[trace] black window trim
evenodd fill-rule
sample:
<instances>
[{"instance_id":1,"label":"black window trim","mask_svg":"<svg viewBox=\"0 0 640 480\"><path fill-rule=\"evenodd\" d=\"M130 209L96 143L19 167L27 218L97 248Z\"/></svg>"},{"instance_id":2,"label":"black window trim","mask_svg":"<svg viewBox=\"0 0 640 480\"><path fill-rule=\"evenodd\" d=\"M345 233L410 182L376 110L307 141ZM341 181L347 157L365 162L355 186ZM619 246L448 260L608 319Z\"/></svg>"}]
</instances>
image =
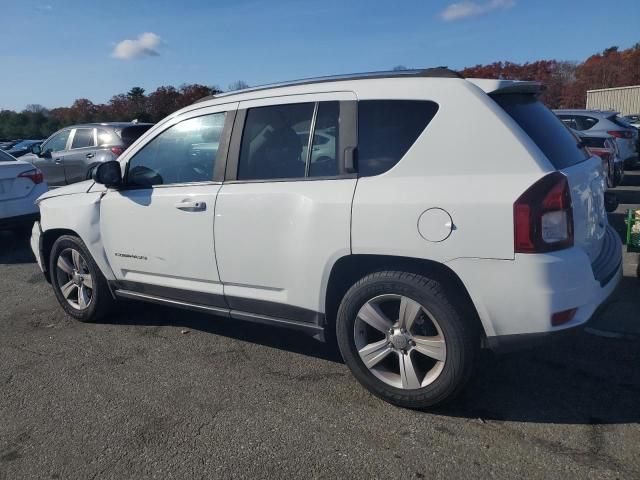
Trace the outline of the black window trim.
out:
<instances>
[{"instance_id":1,"label":"black window trim","mask_svg":"<svg viewBox=\"0 0 640 480\"><path fill-rule=\"evenodd\" d=\"M224 174L228 157L230 139L237 113L237 109L229 109L206 113L202 113L181 120L170 125L158 132L135 152L127 161L123 178L123 184L120 190L154 189L187 186L212 185L218 185L222 183L224 179ZM153 185L139 185L128 182L129 169L131 160L148 145L165 132L182 122L201 117L225 113L225 121L220 138L217 156L211 161L215 162L214 167L213 178L210 180L191 182L184 182Z\"/></svg>"},{"instance_id":2,"label":"black window trim","mask_svg":"<svg viewBox=\"0 0 640 480\"><path fill-rule=\"evenodd\" d=\"M357 100L334 100L328 99L326 100L306 101L277 104L270 104L247 108L238 109L236 115L230 142L224 178L225 184L294 182L347 179L357 178L357 172L350 172L346 165L347 151L353 151L357 146ZM309 135L309 142L313 142L317 113L321 103L335 102L339 102L339 135L338 158L339 174L327 176L309 176L311 153L311 148L307 148L307 154L304 177L271 178L267 179L238 179L241 143L246 123L247 113L250 108L260 108L264 107L292 105L299 103L315 103Z\"/></svg>"}]
</instances>

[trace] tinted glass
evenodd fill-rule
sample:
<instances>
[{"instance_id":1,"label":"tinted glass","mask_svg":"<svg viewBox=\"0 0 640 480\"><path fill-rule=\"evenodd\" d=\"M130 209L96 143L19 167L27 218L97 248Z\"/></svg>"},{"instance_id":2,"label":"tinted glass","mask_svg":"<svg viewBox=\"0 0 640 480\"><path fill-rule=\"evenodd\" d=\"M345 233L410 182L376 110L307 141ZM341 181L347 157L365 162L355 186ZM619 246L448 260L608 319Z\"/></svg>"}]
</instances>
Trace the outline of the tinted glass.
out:
<instances>
[{"instance_id":1,"label":"tinted glass","mask_svg":"<svg viewBox=\"0 0 640 480\"><path fill-rule=\"evenodd\" d=\"M73 138L71 148L73 149L90 147L94 146L94 140L93 129L82 129L76 129L75 134Z\"/></svg>"},{"instance_id":2,"label":"tinted glass","mask_svg":"<svg viewBox=\"0 0 640 480\"><path fill-rule=\"evenodd\" d=\"M248 110L242 138L238 174L238 179L243 180L300 178L305 177L306 159L306 151L308 143L310 127L314 109L314 103L303 103L253 108Z\"/></svg>"},{"instance_id":3,"label":"tinted glass","mask_svg":"<svg viewBox=\"0 0 640 480\"><path fill-rule=\"evenodd\" d=\"M134 142L144 133L154 125L135 125L133 126L126 127L121 130L120 135L125 146L128 147Z\"/></svg>"},{"instance_id":4,"label":"tinted glass","mask_svg":"<svg viewBox=\"0 0 640 480\"><path fill-rule=\"evenodd\" d=\"M579 148L577 140L555 115L532 95L528 94L505 94L492 97L516 122L529 136L545 155L556 169L563 169L581 162L588 158L583 149Z\"/></svg>"},{"instance_id":5,"label":"tinted glass","mask_svg":"<svg viewBox=\"0 0 640 480\"><path fill-rule=\"evenodd\" d=\"M70 134L70 130L66 130L57 134L44 144L42 148L43 153L45 151L55 152L60 151L65 149L68 138Z\"/></svg>"},{"instance_id":6,"label":"tinted glass","mask_svg":"<svg viewBox=\"0 0 640 480\"><path fill-rule=\"evenodd\" d=\"M576 116L575 119L577 127L576 128L581 131L587 130L593 127L598 123L598 119L592 117L580 116Z\"/></svg>"},{"instance_id":7,"label":"tinted glass","mask_svg":"<svg viewBox=\"0 0 640 480\"><path fill-rule=\"evenodd\" d=\"M5 161L15 161L16 159L12 156L11 155L4 152L5 151L0 150L0 162Z\"/></svg>"},{"instance_id":8,"label":"tinted glass","mask_svg":"<svg viewBox=\"0 0 640 480\"><path fill-rule=\"evenodd\" d=\"M309 176L335 176L339 174L339 167L338 163L339 159L338 151L339 139L339 113L340 111L339 102L323 102L319 103L315 126L312 148L309 167Z\"/></svg>"},{"instance_id":9,"label":"tinted glass","mask_svg":"<svg viewBox=\"0 0 640 480\"><path fill-rule=\"evenodd\" d=\"M436 103L428 101L375 100L358 102L358 143L357 156L358 172L360 176L370 176L380 174L387 171L399 162L436 114L438 107Z\"/></svg>"},{"instance_id":10,"label":"tinted glass","mask_svg":"<svg viewBox=\"0 0 640 480\"><path fill-rule=\"evenodd\" d=\"M225 112L193 118L183 121L166 130L152 140L129 161L128 181L140 185L153 185L211 181L218 153L219 144L225 121Z\"/></svg>"}]
</instances>

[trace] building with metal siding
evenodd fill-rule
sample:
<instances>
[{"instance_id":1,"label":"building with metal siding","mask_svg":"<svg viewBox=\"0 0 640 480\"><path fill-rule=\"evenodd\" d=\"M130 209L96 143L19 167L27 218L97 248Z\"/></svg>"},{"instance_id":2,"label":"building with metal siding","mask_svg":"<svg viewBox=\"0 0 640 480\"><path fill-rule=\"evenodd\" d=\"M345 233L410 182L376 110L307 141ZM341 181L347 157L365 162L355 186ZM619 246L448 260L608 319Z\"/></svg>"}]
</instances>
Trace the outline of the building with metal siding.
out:
<instances>
[{"instance_id":1,"label":"building with metal siding","mask_svg":"<svg viewBox=\"0 0 640 480\"><path fill-rule=\"evenodd\" d=\"M640 85L634 86L592 90L587 91L586 109L611 110L619 112L623 115L637 114L640 113Z\"/></svg>"}]
</instances>

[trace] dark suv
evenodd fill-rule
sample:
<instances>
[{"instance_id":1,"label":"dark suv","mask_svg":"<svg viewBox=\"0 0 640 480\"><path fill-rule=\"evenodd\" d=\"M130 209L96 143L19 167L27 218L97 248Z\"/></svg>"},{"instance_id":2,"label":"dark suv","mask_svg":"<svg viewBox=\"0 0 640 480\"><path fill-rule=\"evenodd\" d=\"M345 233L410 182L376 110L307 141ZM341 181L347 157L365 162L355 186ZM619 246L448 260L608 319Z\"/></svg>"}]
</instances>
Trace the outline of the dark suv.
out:
<instances>
[{"instance_id":1,"label":"dark suv","mask_svg":"<svg viewBox=\"0 0 640 480\"><path fill-rule=\"evenodd\" d=\"M41 170L49 186L59 186L74 183L85 180L89 172L97 165L103 162L114 160L130 145L154 124L123 122L121 123L96 123L71 126L60 130L51 136L40 146L34 146L31 153L24 156L24 160L30 162Z\"/></svg>"}]
</instances>

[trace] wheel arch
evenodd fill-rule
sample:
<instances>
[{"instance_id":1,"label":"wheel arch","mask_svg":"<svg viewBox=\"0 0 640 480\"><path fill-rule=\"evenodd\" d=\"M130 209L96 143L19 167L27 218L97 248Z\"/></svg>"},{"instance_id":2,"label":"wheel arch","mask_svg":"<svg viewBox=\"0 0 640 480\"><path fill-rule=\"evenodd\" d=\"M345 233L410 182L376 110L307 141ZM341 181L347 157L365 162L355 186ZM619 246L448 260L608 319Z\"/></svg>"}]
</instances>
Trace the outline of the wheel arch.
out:
<instances>
[{"instance_id":1,"label":"wheel arch","mask_svg":"<svg viewBox=\"0 0 640 480\"><path fill-rule=\"evenodd\" d=\"M396 256L359 254L353 254L339 258L333 265L330 272L325 290L325 329L330 336L335 329L335 321L339 305L349 288L360 279L373 272L387 270L404 271L419 274L441 282L448 292L455 297L456 304L461 305L472 320L479 327L483 337L486 337L486 331L473 301L465 285L456 273L450 268L442 263L424 259Z\"/></svg>"},{"instance_id":2,"label":"wheel arch","mask_svg":"<svg viewBox=\"0 0 640 480\"><path fill-rule=\"evenodd\" d=\"M57 239L65 235L70 235L79 237L78 233L72 230L63 228L55 228L44 231L41 236L40 247L40 252L43 272L47 281L51 284L51 278L49 268L50 257L52 248Z\"/></svg>"}]
</instances>

